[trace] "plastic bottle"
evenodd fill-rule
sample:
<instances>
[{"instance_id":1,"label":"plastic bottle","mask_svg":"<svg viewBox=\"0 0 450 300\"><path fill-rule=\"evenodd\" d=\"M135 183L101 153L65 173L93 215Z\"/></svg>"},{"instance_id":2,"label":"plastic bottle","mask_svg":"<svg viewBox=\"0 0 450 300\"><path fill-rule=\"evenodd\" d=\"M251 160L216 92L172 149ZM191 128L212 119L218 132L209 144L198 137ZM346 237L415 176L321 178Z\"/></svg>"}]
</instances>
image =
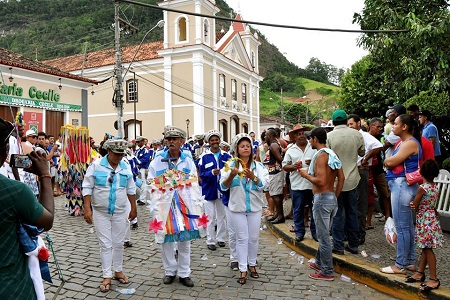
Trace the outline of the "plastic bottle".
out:
<instances>
[{"instance_id":1,"label":"plastic bottle","mask_svg":"<svg viewBox=\"0 0 450 300\"><path fill-rule=\"evenodd\" d=\"M116 291L122 294L129 295L133 294L137 291L136 290L135 288L126 288L128 289L122 288L116 288Z\"/></svg>"},{"instance_id":2,"label":"plastic bottle","mask_svg":"<svg viewBox=\"0 0 450 300\"><path fill-rule=\"evenodd\" d=\"M298 262L301 264L305 263L304 262L304 256L300 255L298 257Z\"/></svg>"}]
</instances>

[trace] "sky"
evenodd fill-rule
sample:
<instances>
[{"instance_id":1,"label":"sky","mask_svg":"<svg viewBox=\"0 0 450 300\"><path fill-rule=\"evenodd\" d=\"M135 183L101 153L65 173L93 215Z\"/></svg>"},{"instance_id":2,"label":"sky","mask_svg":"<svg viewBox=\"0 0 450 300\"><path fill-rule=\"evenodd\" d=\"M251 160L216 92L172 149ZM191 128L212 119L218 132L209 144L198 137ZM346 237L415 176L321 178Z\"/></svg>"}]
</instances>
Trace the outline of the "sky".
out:
<instances>
[{"instance_id":1,"label":"sky","mask_svg":"<svg viewBox=\"0 0 450 300\"><path fill-rule=\"evenodd\" d=\"M341 1L331 0L224 0L236 12L240 11L243 19L251 21L308 27L351 29L360 29L357 24L352 24L353 14L362 11L364 4L364 0L345 0ZM357 45L357 38L361 35L357 33L342 33L310 31L280 28L256 25L251 26L258 29L261 33L285 55L287 59L303 69L307 66L311 57L316 57L321 61L339 68L347 68L368 53Z\"/></svg>"}]
</instances>

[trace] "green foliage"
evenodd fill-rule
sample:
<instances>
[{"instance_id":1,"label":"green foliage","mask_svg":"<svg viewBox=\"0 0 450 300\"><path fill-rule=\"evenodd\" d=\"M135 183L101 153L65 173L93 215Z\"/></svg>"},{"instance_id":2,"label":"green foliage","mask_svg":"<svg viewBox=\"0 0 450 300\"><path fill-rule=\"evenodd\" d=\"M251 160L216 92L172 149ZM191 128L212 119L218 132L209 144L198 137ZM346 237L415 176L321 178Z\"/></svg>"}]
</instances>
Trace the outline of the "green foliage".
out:
<instances>
[{"instance_id":1,"label":"green foliage","mask_svg":"<svg viewBox=\"0 0 450 300\"><path fill-rule=\"evenodd\" d=\"M341 92L337 99L340 108L344 109L348 112L357 114L361 117L365 118L369 117L382 116L387 109L388 105L394 103L398 102L389 91L389 84L381 70L379 65L373 62L370 54L353 64L348 72L343 76L341 86Z\"/></svg>"},{"instance_id":2,"label":"green foliage","mask_svg":"<svg viewBox=\"0 0 450 300\"><path fill-rule=\"evenodd\" d=\"M371 52L371 60L376 67L376 73L371 74L383 80L386 84L386 92L383 93L389 97L388 103L402 102L424 91L435 91L439 92L450 91L450 54L448 50L450 46L450 12L446 0L389 1L381 0L366 0L362 14L354 14L354 22L359 23L362 29L409 29L407 33L387 34L366 33L360 38L359 43ZM373 90L372 86L365 86L366 89ZM377 100L372 98L366 99L371 102Z\"/></svg>"},{"instance_id":3,"label":"green foliage","mask_svg":"<svg viewBox=\"0 0 450 300\"><path fill-rule=\"evenodd\" d=\"M338 68L334 66L321 61L317 58L313 57L310 60L308 65L305 70L307 74L306 73L306 77L313 80L325 83L340 84L341 79L346 70Z\"/></svg>"},{"instance_id":4,"label":"green foliage","mask_svg":"<svg viewBox=\"0 0 450 300\"><path fill-rule=\"evenodd\" d=\"M305 119L306 111L307 111L305 106L301 104L297 103L287 102L289 103L284 103L283 107L284 109L284 120L288 122L296 124L300 123L302 122L300 121ZM282 115L281 106L279 108L273 115L277 116L281 116Z\"/></svg>"},{"instance_id":5,"label":"green foliage","mask_svg":"<svg viewBox=\"0 0 450 300\"><path fill-rule=\"evenodd\" d=\"M315 90L320 94L324 96L331 95L333 92L333 90L329 88L321 87L319 87L319 88Z\"/></svg>"},{"instance_id":6,"label":"green foliage","mask_svg":"<svg viewBox=\"0 0 450 300\"><path fill-rule=\"evenodd\" d=\"M404 104L405 108L412 104L417 104L420 108L422 110L426 109L430 111L434 117L446 117L450 115L450 97L448 92L443 92L428 91L424 92L420 92L420 94L413 97L407 100Z\"/></svg>"},{"instance_id":7,"label":"green foliage","mask_svg":"<svg viewBox=\"0 0 450 300\"><path fill-rule=\"evenodd\" d=\"M448 171L450 171L450 157L449 157L445 159L442 164L442 168Z\"/></svg>"}]
</instances>

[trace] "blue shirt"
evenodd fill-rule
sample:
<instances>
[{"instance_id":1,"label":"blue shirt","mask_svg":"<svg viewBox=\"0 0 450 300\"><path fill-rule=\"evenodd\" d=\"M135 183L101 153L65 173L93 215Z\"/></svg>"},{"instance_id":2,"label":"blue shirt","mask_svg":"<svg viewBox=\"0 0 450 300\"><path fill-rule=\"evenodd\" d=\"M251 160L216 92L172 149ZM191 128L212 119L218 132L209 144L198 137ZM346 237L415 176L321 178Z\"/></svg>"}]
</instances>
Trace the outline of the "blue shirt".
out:
<instances>
[{"instance_id":1,"label":"blue shirt","mask_svg":"<svg viewBox=\"0 0 450 300\"><path fill-rule=\"evenodd\" d=\"M228 153L221 150L217 153L213 153L209 150L202 154L199 159L198 162L199 175L202 181L202 193L205 197L205 200L214 200L219 199L220 193L219 186L220 172L217 176L212 173L214 169L222 169L226 163L231 157Z\"/></svg>"},{"instance_id":2,"label":"blue shirt","mask_svg":"<svg viewBox=\"0 0 450 300\"><path fill-rule=\"evenodd\" d=\"M433 145L434 149L434 155L436 156L440 156L441 154L440 146L440 142L437 128L432 122L428 122L423 128L422 132L422 136L423 136L430 140L430 139L434 137L436 140L435 139L435 144Z\"/></svg>"}]
</instances>

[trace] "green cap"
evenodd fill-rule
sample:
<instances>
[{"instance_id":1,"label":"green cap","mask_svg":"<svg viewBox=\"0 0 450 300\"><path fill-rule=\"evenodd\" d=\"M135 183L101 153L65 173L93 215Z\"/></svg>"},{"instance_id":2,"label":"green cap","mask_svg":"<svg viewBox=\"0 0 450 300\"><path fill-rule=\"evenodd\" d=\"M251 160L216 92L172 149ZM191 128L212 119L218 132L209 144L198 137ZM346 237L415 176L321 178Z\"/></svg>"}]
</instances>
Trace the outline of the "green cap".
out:
<instances>
[{"instance_id":1,"label":"green cap","mask_svg":"<svg viewBox=\"0 0 450 300\"><path fill-rule=\"evenodd\" d=\"M347 120L347 115L345 111L343 110L336 110L332 115L332 120L335 121L342 121Z\"/></svg>"}]
</instances>

